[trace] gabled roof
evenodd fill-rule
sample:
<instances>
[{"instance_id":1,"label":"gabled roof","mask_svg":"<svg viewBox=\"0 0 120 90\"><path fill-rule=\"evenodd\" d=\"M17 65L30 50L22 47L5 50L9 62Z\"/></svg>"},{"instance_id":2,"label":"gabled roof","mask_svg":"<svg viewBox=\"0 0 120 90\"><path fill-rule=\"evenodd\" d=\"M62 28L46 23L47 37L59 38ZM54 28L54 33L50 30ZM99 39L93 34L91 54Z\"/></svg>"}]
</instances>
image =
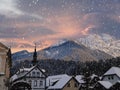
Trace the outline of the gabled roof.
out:
<instances>
[{"instance_id":1,"label":"gabled roof","mask_svg":"<svg viewBox=\"0 0 120 90\"><path fill-rule=\"evenodd\" d=\"M72 78L72 77L65 74L62 75L50 76L47 78L47 86L50 85L48 88L49 89L62 89ZM54 82L55 82L55 83L54 84ZM49 85L49 83L50 83L50 84Z\"/></svg>"},{"instance_id":2,"label":"gabled roof","mask_svg":"<svg viewBox=\"0 0 120 90\"><path fill-rule=\"evenodd\" d=\"M118 67L111 67L104 75L104 76L107 75L111 75L116 74L119 78L120 76L120 68Z\"/></svg>"},{"instance_id":3,"label":"gabled roof","mask_svg":"<svg viewBox=\"0 0 120 90\"><path fill-rule=\"evenodd\" d=\"M111 83L108 81L98 81L98 83L100 83L104 88L109 89L112 87L112 83Z\"/></svg>"},{"instance_id":4,"label":"gabled roof","mask_svg":"<svg viewBox=\"0 0 120 90\"><path fill-rule=\"evenodd\" d=\"M91 79L93 79L99 76L96 76L98 75L93 74L91 75Z\"/></svg>"},{"instance_id":5,"label":"gabled roof","mask_svg":"<svg viewBox=\"0 0 120 90\"><path fill-rule=\"evenodd\" d=\"M0 48L4 49L8 49L9 48L0 42Z\"/></svg>"},{"instance_id":6,"label":"gabled roof","mask_svg":"<svg viewBox=\"0 0 120 90\"><path fill-rule=\"evenodd\" d=\"M81 84L85 83L83 79L85 77L82 75L78 75L74 78Z\"/></svg>"},{"instance_id":7,"label":"gabled roof","mask_svg":"<svg viewBox=\"0 0 120 90\"><path fill-rule=\"evenodd\" d=\"M15 74L11 77L10 82L13 82L25 76L29 73L34 69L37 67L46 77L45 72L45 70L44 69L40 69L38 65L34 65L36 66L32 66L31 68L23 68L21 69Z\"/></svg>"}]
</instances>

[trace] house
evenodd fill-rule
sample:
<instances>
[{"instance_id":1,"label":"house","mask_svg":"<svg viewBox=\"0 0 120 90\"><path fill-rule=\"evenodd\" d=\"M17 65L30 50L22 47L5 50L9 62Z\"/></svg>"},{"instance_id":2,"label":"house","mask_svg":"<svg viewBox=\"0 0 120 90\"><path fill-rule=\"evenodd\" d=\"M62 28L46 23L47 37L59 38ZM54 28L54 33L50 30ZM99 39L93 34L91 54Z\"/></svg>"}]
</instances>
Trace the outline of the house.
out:
<instances>
[{"instance_id":1,"label":"house","mask_svg":"<svg viewBox=\"0 0 120 90\"><path fill-rule=\"evenodd\" d=\"M79 83L80 84L84 84L85 83L83 79L85 77L82 75L76 75L75 78Z\"/></svg>"},{"instance_id":2,"label":"house","mask_svg":"<svg viewBox=\"0 0 120 90\"><path fill-rule=\"evenodd\" d=\"M120 90L120 81L118 81L118 82L114 84L111 88L111 90Z\"/></svg>"},{"instance_id":3,"label":"house","mask_svg":"<svg viewBox=\"0 0 120 90\"><path fill-rule=\"evenodd\" d=\"M37 89L41 90L45 90L46 88L46 79L45 70L41 69L38 65L36 65L30 68L24 68L19 70L16 74L12 76L10 82L11 80L11 90L17 90L18 89L19 90L19 88L27 88L27 90L39 90Z\"/></svg>"},{"instance_id":4,"label":"house","mask_svg":"<svg viewBox=\"0 0 120 90\"><path fill-rule=\"evenodd\" d=\"M108 81L98 81L95 86L94 89L95 90L112 90L111 87L112 87L112 83L111 83Z\"/></svg>"},{"instance_id":5,"label":"house","mask_svg":"<svg viewBox=\"0 0 120 90\"><path fill-rule=\"evenodd\" d=\"M19 69L19 71L15 74L12 76L10 80L11 84L10 90L46 90L46 77L45 70L40 68L38 64L36 63L38 63L37 58L36 46L35 45L35 50L33 56L32 65L34 65L30 68L25 68Z\"/></svg>"},{"instance_id":6,"label":"house","mask_svg":"<svg viewBox=\"0 0 120 90\"><path fill-rule=\"evenodd\" d=\"M118 67L112 67L102 76L101 81L98 81L95 86L95 88L94 86L95 90L117 90L118 89L119 90L120 86L120 82L119 84L120 80L120 68Z\"/></svg>"},{"instance_id":7,"label":"house","mask_svg":"<svg viewBox=\"0 0 120 90\"><path fill-rule=\"evenodd\" d=\"M47 79L47 84L46 84L48 88L46 89L49 90L78 90L79 88L79 83L78 82L74 77L66 75L67 74L65 74L61 75L49 76Z\"/></svg>"},{"instance_id":8,"label":"house","mask_svg":"<svg viewBox=\"0 0 120 90\"><path fill-rule=\"evenodd\" d=\"M10 60L11 60L9 56L11 53L11 50L7 47L1 43L0 44L0 90L8 90L9 83L8 82L10 75ZM9 52L9 55L8 54Z\"/></svg>"},{"instance_id":9,"label":"house","mask_svg":"<svg viewBox=\"0 0 120 90\"><path fill-rule=\"evenodd\" d=\"M102 77L102 81L108 81L112 83L113 84L114 84L119 81L120 81L120 68L118 67L111 67Z\"/></svg>"}]
</instances>

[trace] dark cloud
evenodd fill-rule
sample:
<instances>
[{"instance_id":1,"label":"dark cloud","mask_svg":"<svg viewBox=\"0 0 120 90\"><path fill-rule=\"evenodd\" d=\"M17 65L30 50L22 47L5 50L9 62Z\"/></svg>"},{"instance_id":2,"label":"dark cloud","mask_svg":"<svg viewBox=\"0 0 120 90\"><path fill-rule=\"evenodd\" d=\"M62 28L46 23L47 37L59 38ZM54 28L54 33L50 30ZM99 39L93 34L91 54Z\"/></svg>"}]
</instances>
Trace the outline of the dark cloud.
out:
<instances>
[{"instance_id":1,"label":"dark cloud","mask_svg":"<svg viewBox=\"0 0 120 90\"><path fill-rule=\"evenodd\" d=\"M24 38L31 41L38 40L38 41L42 39L44 41L51 40L56 40L66 38L77 38L83 35L94 33L99 33L97 34L106 33L112 35L118 38L120 38L120 31L119 33L120 25L120 0L10 0L13 2L9 2L6 0L3 4L3 6L8 3L10 10L7 8L0 9L0 38L8 39L9 38L15 38L19 39ZM5 12L1 11L5 9ZM30 39L34 38L33 39L33 40Z\"/></svg>"},{"instance_id":2,"label":"dark cloud","mask_svg":"<svg viewBox=\"0 0 120 90\"><path fill-rule=\"evenodd\" d=\"M101 34L102 33L106 33L114 36L118 38L120 38L120 22L119 22L115 20L110 17L106 16L108 15L100 14L102 15L97 15L96 18L98 19L98 23L97 23L99 26L95 28L92 28L91 32L94 33Z\"/></svg>"}]
</instances>

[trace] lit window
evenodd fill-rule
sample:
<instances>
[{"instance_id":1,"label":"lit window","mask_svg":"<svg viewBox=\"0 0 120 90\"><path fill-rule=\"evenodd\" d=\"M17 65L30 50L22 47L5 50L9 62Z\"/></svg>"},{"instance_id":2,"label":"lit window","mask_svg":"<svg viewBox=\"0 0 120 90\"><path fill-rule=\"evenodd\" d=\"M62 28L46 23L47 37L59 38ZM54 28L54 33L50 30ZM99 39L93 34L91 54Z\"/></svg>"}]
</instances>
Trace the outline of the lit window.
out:
<instances>
[{"instance_id":1,"label":"lit window","mask_svg":"<svg viewBox=\"0 0 120 90\"><path fill-rule=\"evenodd\" d=\"M34 87L37 87L37 80L34 80Z\"/></svg>"}]
</instances>

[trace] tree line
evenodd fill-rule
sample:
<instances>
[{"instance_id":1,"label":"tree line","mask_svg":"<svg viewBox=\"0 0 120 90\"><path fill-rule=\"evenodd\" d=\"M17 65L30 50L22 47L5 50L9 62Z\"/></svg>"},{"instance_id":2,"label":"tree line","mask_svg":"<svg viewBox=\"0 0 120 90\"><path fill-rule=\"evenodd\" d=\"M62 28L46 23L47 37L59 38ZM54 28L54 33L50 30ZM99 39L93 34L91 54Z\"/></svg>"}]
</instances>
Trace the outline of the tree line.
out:
<instances>
[{"instance_id":1,"label":"tree line","mask_svg":"<svg viewBox=\"0 0 120 90\"><path fill-rule=\"evenodd\" d=\"M53 59L41 60L37 60L39 61L38 63L40 67L41 68L46 70L46 74L49 75L67 74L70 75L84 75L85 72L89 72L91 74L95 74L100 76L104 74L110 67L115 66L120 67L120 57L116 57L118 58L114 58L106 60L92 61L81 62L79 61L73 61L57 60ZM14 62L15 64L11 69L11 71L12 75L18 71L20 67L21 68L26 68L31 67L32 64L31 61L27 60L23 61L20 62L16 61Z\"/></svg>"}]
</instances>

